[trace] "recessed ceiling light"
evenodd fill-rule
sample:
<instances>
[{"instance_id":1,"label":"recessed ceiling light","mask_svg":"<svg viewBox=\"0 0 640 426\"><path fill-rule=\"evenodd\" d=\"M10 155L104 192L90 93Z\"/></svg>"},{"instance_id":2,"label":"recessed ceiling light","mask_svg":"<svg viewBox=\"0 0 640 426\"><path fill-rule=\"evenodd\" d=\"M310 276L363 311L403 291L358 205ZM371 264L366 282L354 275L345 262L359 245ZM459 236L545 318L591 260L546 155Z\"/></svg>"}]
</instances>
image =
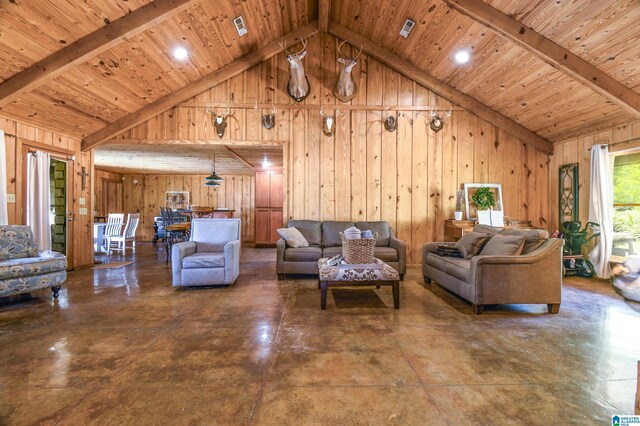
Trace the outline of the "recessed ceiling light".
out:
<instances>
[{"instance_id":1,"label":"recessed ceiling light","mask_svg":"<svg viewBox=\"0 0 640 426\"><path fill-rule=\"evenodd\" d=\"M175 59L182 61L188 58L188 52L185 47L179 46L173 50L173 55Z\"/></svg>"},{"instance_id":2,"label":"recessed ceiling light","mask_svg":"<svg viewBox=\"0 0 640 426\"><path fill-rule=\"evenodd\" d=\"M262 163L262 167L265 169L269 168L270 167L270 163L267 159L266 157L265 157Z\"/></svg>"},{"instance_id":3,"label":"recessed ceiling light","mask_svg":"<svg viewBox=\"0 0 640 426\"><path fill-rule=\"evenodd\" d=\"M462 64L468 63L470 59L470 55L468 51L462 50L455 53L454 58L457 63Z\"/></svg>"}]
</instances>

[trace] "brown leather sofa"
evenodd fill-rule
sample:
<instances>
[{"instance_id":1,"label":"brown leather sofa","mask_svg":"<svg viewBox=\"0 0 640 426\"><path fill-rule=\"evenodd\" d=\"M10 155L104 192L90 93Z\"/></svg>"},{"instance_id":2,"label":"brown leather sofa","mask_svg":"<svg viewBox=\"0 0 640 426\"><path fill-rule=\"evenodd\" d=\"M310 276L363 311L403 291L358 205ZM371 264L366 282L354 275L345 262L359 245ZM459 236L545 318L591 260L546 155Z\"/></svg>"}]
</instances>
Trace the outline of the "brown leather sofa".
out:
<instances>
[{"instance_id":1,"label":"brown leather sofa","mask_svg":"<svg viewBox=\"0 0 640 426\"><path fill-rule=\"evenodd\" d=\"M562 273L562 248L564 243L562 239L548 238L548 232L541 230L524 231L526 239L524 254L508 256L478 255L468 259L439 256L434 253L440 243L426 243L423 248L423 275L426 283L435 282L471 303L473 312L477 314L482 313L484 305L503 304L547 304L549 313L558 313L561 301Z\"/></svg>"},{"instance_id":2,"label":"brown leather sofa","mask_svg":"<svg viewBox=\"0 0 640 426\"><path fill-rule=\"evenodd\" d=\"M284 279L287 274L318 274L317 261L323 257L331 257L342 253L342 246L340 232L354 226L361 230L370 230L377 234L374 256L388 264L398 271L402 280L406 271L406 247L404 242L397 239L387 221L364 222L332 221L290 220L286 227L294 227L299 230L309 243L309 247L292 248L287 246L284 239L280 239L277 243L277 257L276 270L279 280Z\"/></svg>"}]
</instances>

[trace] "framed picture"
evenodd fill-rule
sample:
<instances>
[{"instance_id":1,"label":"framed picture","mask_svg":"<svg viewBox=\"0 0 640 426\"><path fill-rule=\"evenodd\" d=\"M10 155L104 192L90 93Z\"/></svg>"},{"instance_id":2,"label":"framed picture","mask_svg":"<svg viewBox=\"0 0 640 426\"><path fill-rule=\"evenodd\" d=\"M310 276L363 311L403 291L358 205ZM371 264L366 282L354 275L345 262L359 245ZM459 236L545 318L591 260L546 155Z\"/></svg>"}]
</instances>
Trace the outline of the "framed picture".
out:
<instances>
[{"instance_id":1,"label":"framed picture","mask_svg":"<svg viewBox=\"0 0 640 426\"><path fill-rule=\"evenodd\" d=\"M494 226L503 226L504 218L502 194L501 184L483 183L465 183L464 186L466 213L467 220L477 220L482 224L488 224ZM471 199L477 190L484 187L487 187L494 193L495 205L492 211L482 211L479 213L475 204Z\"/></svg>"},{"instance_id":2,"label":"framed picture","mask_svg":"<svg viewBox=\"0 0 640 426\"><path fill-rule=\"evenodd\" d=\"M173 210L189 209L190 193L187 191L165 191L165 207L170 208Z\"/></svg>"},{"instance_id":3,"label":"framed picture","mask_svg":"<svg viewBox=\"0 0 640 426\"><path fill-rule=\"evenodd\" d=\"M578 188L579 182L579 168L578 163L573 163L560 166L559 171L559 226L560 228L565 221L575 221L579 220L579 192Z\"/></svg>"}]
</instances>

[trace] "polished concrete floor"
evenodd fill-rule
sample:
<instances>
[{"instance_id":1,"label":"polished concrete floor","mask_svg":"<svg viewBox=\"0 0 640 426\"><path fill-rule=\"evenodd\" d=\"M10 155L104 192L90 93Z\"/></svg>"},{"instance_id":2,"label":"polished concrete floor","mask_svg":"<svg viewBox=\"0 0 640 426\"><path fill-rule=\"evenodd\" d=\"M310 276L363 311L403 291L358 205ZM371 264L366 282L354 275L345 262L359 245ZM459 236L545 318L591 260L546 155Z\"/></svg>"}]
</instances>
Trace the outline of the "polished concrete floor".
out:
<instances>
[{"instance_id":1,"label":"polished concrete floor","mask_svg":"<svg viewBox=\"0 0 640 426\"><path fill-rule=\"evenodd\" d=\"M243 249L240 280L231 288L175 289L170 286L170 268L165 266L162 246L140 244L133 265L118 269L82 270L71 273L57 303L50 300L48 291L36 292L32 301L0 304L0 424L318 424L411 424L489 425L610 424L612 414L633 414L640 345L640 309L615 296L607 282L566 279L559 315L546 314L546 306L491 306L480 317L472 314L469 305L435 285L424 286L420 269L411 267L401 287L401 310L393 310L391 289L331 289L326 312L319 309L320 294L314 279L276 280L273 249Z\"/></svg>"}]
</instances>

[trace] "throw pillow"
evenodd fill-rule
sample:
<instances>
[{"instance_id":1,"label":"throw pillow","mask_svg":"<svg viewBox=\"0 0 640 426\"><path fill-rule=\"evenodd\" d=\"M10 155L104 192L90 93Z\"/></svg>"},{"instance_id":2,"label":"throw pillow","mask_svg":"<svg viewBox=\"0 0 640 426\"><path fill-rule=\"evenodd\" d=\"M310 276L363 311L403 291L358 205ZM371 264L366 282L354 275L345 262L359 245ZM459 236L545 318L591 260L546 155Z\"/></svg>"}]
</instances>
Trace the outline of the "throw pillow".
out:
<instances>
[{"instance_id":1,"label":"throw pillow","mask_svg":"<svg viewBox=\"0 0 640 426\"><path fill-rule=\"evenodd\" d=\"M492 237L482 249L480 253L482 255L518 255L521 253L524 246L525 239L525 235L521 233L520 235L509 235L499 234Z\"/></svg>"},{"instance_id":2,"label":"throw pillow","mask_svg":"<svg viewBox=\"0 0 640 426\"><path fill-rule=\"evenodd\" d=\"M478 233L474 232L470 232L465 234L455 243L454 247L460 250L464 258L468 259L476 255L480 250L483 244L488 237L486 234Z\"/></svg>"},{"instance_id":3,"label":"throw pillow","mask_svg":"<svg viewBox=\"0 0 640 426\"><path fill-rule=\"evenodd\" d=\"M277 233L285 240L288 246L293 248L304 247L310 247L308 242L299 230L294 227L290 227L288 228L281 228L277 229Z\"/></svg>"},{"instance_id":4,"label":"throw pillow","mask_svg":"<svg viewBox=\"0 0 640 426\"><path fill-rule=\"evenodd\" d=\"M525 235L525 241L523 249L521 254L526 254L531 252L535 250L539 247L549 238L549 232L543 229L534 229L521 231L516 229L506 229L500 232L500 233L504 235Z\"/></svg>"},{"instance_id":5,"label":"throw pillow","mask_svg":"<svg viewBox=\"0 0 640 426\"><path fill-rule=\"evenodd\" d=\"M495 235L499 233L504 229L500 227L495 227L488 225L486 225L476 224L473 229L473 232L486 234L487 235L491 236Z\"/></svg>"}]
</instances>

